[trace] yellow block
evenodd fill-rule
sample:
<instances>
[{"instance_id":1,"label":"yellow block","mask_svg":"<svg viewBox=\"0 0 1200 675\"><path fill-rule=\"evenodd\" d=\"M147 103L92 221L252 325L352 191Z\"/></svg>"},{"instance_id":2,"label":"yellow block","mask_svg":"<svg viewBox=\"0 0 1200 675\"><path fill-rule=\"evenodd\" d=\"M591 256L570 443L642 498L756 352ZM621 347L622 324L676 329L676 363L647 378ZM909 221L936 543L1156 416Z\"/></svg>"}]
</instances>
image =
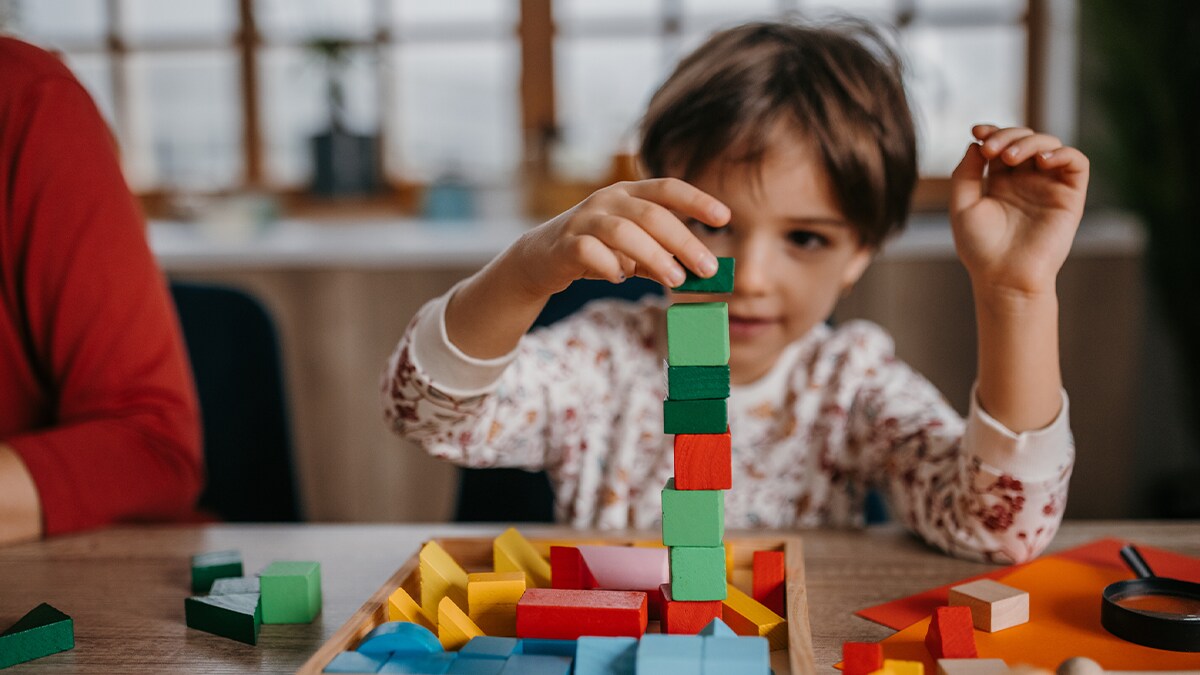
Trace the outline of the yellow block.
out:
<instances>
[{"instance_id":1,"label":"yellow block","mask_svg":"<svg viewBox=\"0 0 1200 675\"><path fill-rule=\"evenodd\" d=\"M388 611L389 621L404 621L418 624L436 633L436 624L415 600L402 588L398 588L388 599Z\"/></svg>"},{"instance_id":2,"label":"yellow block","mask_svg":"<svg viewBox=\"0 0 1200 675\"><path fill-rule=\"evenodd\" d=\"M478 614L472 612L470 619L488 636L501 637L516 637L516 605L498 605Z\"/></svg>"},{"instance_id":3,"label":"yellow block","mask_svg":"<svg viewBox=\"0 0 1200 675\"><path fill-rule=\"evenodd\" d=\"M547 588L551 587L551 568L549 562L539 554L535 548L514 528L510 528L494 540L493 547L494 572L525 572L527 587Z\"/></svg>"},{"instance_id":4,"label":"yellow block","mask_svg":"<svg viewBox=\"0 0 1200 675\"><path fill-rule=\"evenodd\" d=\"M787 621L731 584L727 584L727 598L723 601L722 619L738 635L767 637L771 650L787 649Z\"/></svg>"},{"instance_id":5,"label":"yellow block","mask_svg":"<svg viewBox=\"0 0 1200 675\"><path fill-rule=\"evenodd\" d=\"M468 576L464 569L443 549L433 541L425 544L421 550L419 556L421 606L429 616L438 616L440 602L444 597L448 597L461 608L467 608L467 592Z\"/></svg>"},{"instance_id":6,"label":"yellow block","mask_svg":"<svg viewBox=\"0 0 1200 675\"><path fill-rule=\"evenodd\" d=\"M887 675L924 675L924 666L922 662L885 659L881 670L875 672L884 673Z\"/></svg>"},{"instance_id":7,"label":"yellow block","mask_svg":"<svg viewBox=\"0 0 1200 675\"><path fill-rule=\"evenodd\" d=\"M526 589L526 577L522 571L507 572L473 573L468 575L468 611L473 615L477 612L485 611L489 607L500 605L516 605Z\"/></svg>"},{"instance_id":8,"label":"yellow block","mask_svg":"<svg viewBox=\"0 0 1200 675\"><path fill-rule=\"evenodd\" d=\"M438 606L438 637L445 650L450 651L458 650L474 637L485 635L483 631L448 597L443 597Z\"/></svg>"}]
</instances>

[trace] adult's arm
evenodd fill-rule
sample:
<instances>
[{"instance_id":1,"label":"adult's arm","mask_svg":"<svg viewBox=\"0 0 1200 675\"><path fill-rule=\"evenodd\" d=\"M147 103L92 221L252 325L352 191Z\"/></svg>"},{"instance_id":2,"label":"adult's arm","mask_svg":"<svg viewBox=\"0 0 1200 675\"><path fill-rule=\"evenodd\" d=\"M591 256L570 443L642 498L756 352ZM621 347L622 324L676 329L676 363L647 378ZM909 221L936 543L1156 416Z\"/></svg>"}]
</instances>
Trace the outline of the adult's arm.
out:
<instances>
[{"instance_id":1,"label":"adult's arm","mask_svg":"<svg viewBox=\"0 0 1200 675\"><path fill-rule=\"evenodd\" d=\"M42 529L41 516L37 490L30 475L17 455L7 446L0 444L0 545L35 539L41 535Z\"/></svg>"}]
</instances>

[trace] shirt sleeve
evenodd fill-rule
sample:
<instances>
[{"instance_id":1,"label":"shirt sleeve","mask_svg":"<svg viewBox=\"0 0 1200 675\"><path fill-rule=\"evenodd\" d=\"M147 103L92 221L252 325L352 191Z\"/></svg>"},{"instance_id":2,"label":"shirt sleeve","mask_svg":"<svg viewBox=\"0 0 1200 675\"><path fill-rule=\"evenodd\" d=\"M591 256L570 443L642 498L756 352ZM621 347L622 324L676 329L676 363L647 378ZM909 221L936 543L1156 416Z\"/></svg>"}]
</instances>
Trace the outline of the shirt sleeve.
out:
<instances>
[{"instance_id":1,"label":"shirt sleeve","mask_svg":"<svg viewBox=\"0 0 1200 675\"><path fill-rule=\"evenodd\" d=\"M4 122L6 138L22 139L5 154L13 181L7 187L9 239L23 251L15 282L25 316L28 351L54 402L52 425L2 440L22 458L39 492L46 534L50 535L117 522L174 519L190 515L202 483L199 412L176 318L162 277L147 245L142 217L122 177L111 134L84 89L65 74L37 81Z\"/></svg>"},{"instance_id":2,"label":"shirt sleeve","mask_svg":"<svg viewBox=\"0 0 1200 675\"><path fill-rule=\"evenodd\" d=\"M1026 561L1039 555L1052 540L1060 524L1074 458L1074 447L1068 419L1068 398L1063 391L1061 409L1056 419L1043 429L1016 434L1003 426L980 407L973 387L968 416L964 422L931 383L894 357L891 340L878 331L864 339L869 366L848 413L850 430L861 447L863 471L888 493L892 514L929 543L954 556L1005 563Z\"/></svg>"}]
</instances>

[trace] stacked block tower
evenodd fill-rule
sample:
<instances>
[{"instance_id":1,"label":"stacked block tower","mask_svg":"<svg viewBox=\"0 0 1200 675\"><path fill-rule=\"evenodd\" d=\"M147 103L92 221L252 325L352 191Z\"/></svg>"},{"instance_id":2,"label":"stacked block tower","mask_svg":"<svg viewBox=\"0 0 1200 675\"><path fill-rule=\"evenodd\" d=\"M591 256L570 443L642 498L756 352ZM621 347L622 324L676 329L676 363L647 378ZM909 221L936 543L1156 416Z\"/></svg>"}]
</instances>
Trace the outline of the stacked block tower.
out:
<instances>
[{"instance_id":1,"label":"stacked block tower","mask_svg":"<svg viewBox=\"0 0 1200 675\"><path fill-rule=\"evenodd\" d=\"M727 401L730 389L728 304L724 302L675 303L667 309L668 358L667 363L668 396L664 403L664 433L674 434L674 475L662 490L662 540L669 550L669 582L662 590L669 606L682 605L671 614L688 617L687 622L664 621L663 632L690 632L722 614L722 602L727 595L724 537L724 491L731 488L731 438L728 423ZM720 258L718 273L707 279L691 276L673 291L677 293L729 294L733 291L734 258Z\"/></svg>"}]
</instances>

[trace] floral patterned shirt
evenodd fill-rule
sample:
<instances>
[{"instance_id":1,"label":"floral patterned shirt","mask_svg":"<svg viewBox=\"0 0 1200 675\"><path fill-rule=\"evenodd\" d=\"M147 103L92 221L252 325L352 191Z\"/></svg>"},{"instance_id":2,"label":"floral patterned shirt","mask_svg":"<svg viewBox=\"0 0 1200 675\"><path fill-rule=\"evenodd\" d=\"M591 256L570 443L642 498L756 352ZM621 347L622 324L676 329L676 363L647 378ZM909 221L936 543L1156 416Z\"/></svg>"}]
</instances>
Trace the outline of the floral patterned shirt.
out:
<instances>
[{"instance_id":1,"label":"floral patterned shirt","mask_svg":"<svg viewBox=\"0 0 1200 675\"><path fill-rule=\"evenodd\" d=\"M1074 456L1065 391L1060 416L1043 430L1015 434L987 415L973 400L965 422L930 383L894 356L893 341L878 325L853 320L835 328L821 324L787 348L769 373L750 385L732 387L729 402L733 471L732 489L725 495L725 520L728 528L776 528L863 525L865 495L873 486L887 495L892 514L928 542L953 555L1000 562L1025 561L1039 554L1054 536L1062 517ZM673 438L663 433L662 401L665 397L665 300L595 301L568 319L527 334L513 353L492 361L476 359L458 350L445 335L444 310L452 291L424 306L409 326L388 363L382 385L386 420L397 433L419 444L430 454L469 467L514 467L548 471L555 490L557 519L580 528L657 528L661 520L660 490L673 473Z\"/></svg>"}]
</instances>

